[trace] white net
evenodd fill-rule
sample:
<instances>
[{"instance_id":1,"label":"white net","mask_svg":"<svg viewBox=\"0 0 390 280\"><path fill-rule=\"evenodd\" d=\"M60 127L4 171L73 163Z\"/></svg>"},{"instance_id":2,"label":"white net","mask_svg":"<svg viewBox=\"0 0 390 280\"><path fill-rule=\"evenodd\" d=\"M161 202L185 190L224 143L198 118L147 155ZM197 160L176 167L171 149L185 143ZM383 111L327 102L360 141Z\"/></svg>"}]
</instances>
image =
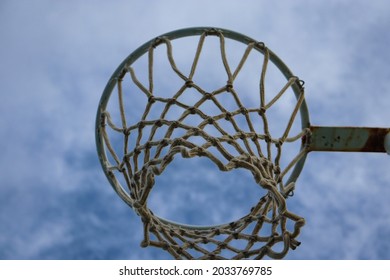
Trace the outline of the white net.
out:
<instances>
[{"instance_id":1,"label":"white net","mask_svg":"<svg viewBox=\"0 0 390 280\"><path fill-rule=\"evenodd\" d=\"M199 37L189 73L182 72L175 60L172 41L165 37L158 38L148 47L145 59L147 66L143 71L147 73L146 78L140 79L133 66L125 64L115 81L114 90L117 94L117 103L112 105L111 111L107 108L101 108L99 130L105 152L104 168L116 191L141 217L144 224L144 239L141 246L156 246L166 250L177 259L259 259L264 257L283 258L290 248L294 249L300 244L296 239L305 220L287 209L286 198L294 189L294 181L286 180L293 168L307 153L304 147L300 149L287 161L282 159L283 148L286 143L297 143L301 147L301 140L311 132L307 129L293 129L299 111L304 101L303 83L295 76L289 77L271 98L267 98L265 88L266 74L269 67L270 51L263 43L252 41L246 44L242 54L236 62L236 68L232 70L226 54L226 39L222 31L211 29L202 33ZM164 170L178 157L187 158L202 157L207 158L223 172L239 169L250 170L255 182L264 192L247 214L230 223L213 226L190 226L168 221L155 215L148 206L148 199L155 185L155 177L163 174ZM205 41L211 37L216 38L225 79L220 86L206 90L204 85L198 83L199 62L204 52ZM260 54L262 58L256 79L258 84L257 102L242 102L246 98L236 81L253 51ZM275 138L267 113L285 96L292 93L291 87L299 88L299 94L288 101L292 104L288 119ZM156 87L156 71L161 76L168 75L155 68L155 53L162 45L166 47L167 66L176 77L167 82L176 90L168 90L163 86ZM136 93L146 101L143 107L131 105ZM137 120L129 124L129 118Z\"/></svg>"}]
</instances>

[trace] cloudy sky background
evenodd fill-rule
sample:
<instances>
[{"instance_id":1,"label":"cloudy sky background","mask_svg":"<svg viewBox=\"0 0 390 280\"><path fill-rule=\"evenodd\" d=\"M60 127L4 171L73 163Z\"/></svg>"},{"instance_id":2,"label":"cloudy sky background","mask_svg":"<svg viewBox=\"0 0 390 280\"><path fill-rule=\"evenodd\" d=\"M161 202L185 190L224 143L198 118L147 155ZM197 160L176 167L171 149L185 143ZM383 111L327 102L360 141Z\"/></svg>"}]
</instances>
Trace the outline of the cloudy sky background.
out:
<instances>
[{"instance_id":1,"label":"cloudy sky background","mask_svg":"<svg viewBox=\"0 0 390 280\"><path fill-rule=\"evenodd\" d=\"M94 139L94 122L97 104L108 79L119 63L139 45L165 32L190 26L216 26L234 30L266 43L305 83L307 98L312 123L318 125L343 125L389 127L390 57L389 51L390 5L385 1L258 1L206 0L188 1L167 0L163 1L1 1L0 6L0 85L0 130L2 153L0 160L0 259L171 259L167 253L153 248L141 249L139 245L143 234L140 220L113 192L104 176L97 158ZM390 158L382 154L313 153L308 156L294 196L289 203L295 212L306 218L306 224L299 239L303 244L288 255L288 259L390 259L390 172ZM214 176L209 178L214 190L242 180L238 173L215 182ZM199 221L196 208L183 212L188 205L178 205L182 218ZM233 214L246 206L241 197L236 199L237 205L219 203L221 208L229 206ZM170 172L167 177L161 177L160 182L172 188L174 172ZM162 211L175 211L163 204L165 198L160 198ZM210 192L207 199L213 199L218 193Z\"/></svg>"}]
</instances>

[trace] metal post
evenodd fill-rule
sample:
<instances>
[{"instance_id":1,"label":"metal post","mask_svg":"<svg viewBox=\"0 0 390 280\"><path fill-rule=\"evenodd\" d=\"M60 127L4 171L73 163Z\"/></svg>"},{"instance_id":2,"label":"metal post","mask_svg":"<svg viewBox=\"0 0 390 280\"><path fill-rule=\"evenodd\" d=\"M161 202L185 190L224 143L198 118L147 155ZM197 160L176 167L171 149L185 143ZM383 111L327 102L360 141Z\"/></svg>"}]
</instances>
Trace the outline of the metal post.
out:
<instances>
[{"instance_id":1,"label":"metal post","mask_svg":"<svg viewBox=\"0 0 390 280\"><path fill-rule=\"evenodd\" d=\"M385 146L385 139L389 139L389 135L390 129L388 128L351 127L333 127L311 126L310 129L312 133L310 139L306 140L310 151L321 151L356 152L387 152Z\"/></svg>"}]
</instances>

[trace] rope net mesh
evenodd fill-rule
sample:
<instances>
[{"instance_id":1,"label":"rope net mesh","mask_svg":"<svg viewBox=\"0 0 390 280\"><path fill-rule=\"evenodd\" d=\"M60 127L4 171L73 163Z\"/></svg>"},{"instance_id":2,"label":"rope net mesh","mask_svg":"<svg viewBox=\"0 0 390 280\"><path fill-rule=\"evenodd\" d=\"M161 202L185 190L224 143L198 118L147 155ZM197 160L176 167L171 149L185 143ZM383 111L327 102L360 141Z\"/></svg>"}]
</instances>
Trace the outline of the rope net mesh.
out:
<instances>
[{"instance_id":1,"label":"rope net mesh","mask_svg":"<svg viewBox=\"0 0 390 280\"><path fill-rule=\"evenodd\" d=\"M180 71L174 60L172 42L164 37L157 38L147 51L147 83L140 81L132 65L126 65L116 80L117 107L120 121L115 121L107 109L100 112L101 120L100 129L109 159L105 167L106 173L115 184L114 188L124 201L134 209L141 218L144 225L144 239L141 243L142 247L151 246L160 247L177 259L260 259L266 256L277 259L285 257L289 249L295 249L299 244L297 237L305 220L287 209L286 199L294 190L294 181L285 185L285 177L292 168L305 154L304 148L299 151L285 167L281 168L281 157L284 144L288 142L298 142L309 132L303 128L297 134L290 136L293 123L304 99L303 83L296 77L290 77L271 100L266 101L265 80L270 55L268 49L263 43L255 42L248 43L234 71L232 71L226 55L225 38L222 32L212 30L199 36L196 52L188 76ZM259 198L248 214L233 222L214 226L190 226L168 221L155 215L148 207L148 198L154 186L155 180L178 155L184 158L205 157L213 162L223 173L240 167L249 170L258 186L264 190L265 195ZM205 41L208 36L218 37L220 54L227 79L223 86L212 91L207 91L195 82L194 78ZM250 54L254 49L262 53L262 64L259 78L259 104L244 106L235 87L235 80L246 62ZM156 47L166 45L166 52L170 67L181 82L179 89L167 97L162 97L154 90L154 59ZM299 86L301 94L297 96L293 110L285 128L277 139L271 135L267 112L293 85ZM124 99L133 97L126 96L124 88L129 82L148 100L138 122L129 125ZM181 98L188 91L196 91L196 99L190 104ZM230 110L223 105L223 98L233 99L235 109ZM204 104L212 104L215 109L213 113L203 111ZM114 137L121 138L122 150L115 149ZM173 110L181 111L174 117L169 113ZM187 120L195 118L199 120L195 125ZM238 122L239 117L245 121L245 127ZM256 125L255 118L263 124L260 128ZM159 116L155 117L156 108L159 108ZM226 130L226 123L230 124L231 130Z\"/></svg>"}]
</instances>

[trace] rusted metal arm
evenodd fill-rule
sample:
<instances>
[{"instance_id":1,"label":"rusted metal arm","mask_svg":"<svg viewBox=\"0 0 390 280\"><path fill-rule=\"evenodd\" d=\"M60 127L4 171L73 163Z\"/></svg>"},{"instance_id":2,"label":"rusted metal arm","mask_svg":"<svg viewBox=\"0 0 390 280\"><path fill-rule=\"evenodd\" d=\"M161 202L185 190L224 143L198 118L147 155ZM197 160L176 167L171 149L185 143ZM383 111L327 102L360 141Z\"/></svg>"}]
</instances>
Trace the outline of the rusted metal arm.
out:
<instances>
[{"instance_id":1,"label":"rusted metal arm","mask_svg":"<svg viewBox=\"0 0 390 280\"><path fill-rule=\"evenodd\" d=\"M358 127L336 127L310 126L311 134L310 139L306 139L309 151L321 151L344 152L385 152L389 153L388 147L390 136L390 128L380 128Z\"/></svg>"}]
</instances>

